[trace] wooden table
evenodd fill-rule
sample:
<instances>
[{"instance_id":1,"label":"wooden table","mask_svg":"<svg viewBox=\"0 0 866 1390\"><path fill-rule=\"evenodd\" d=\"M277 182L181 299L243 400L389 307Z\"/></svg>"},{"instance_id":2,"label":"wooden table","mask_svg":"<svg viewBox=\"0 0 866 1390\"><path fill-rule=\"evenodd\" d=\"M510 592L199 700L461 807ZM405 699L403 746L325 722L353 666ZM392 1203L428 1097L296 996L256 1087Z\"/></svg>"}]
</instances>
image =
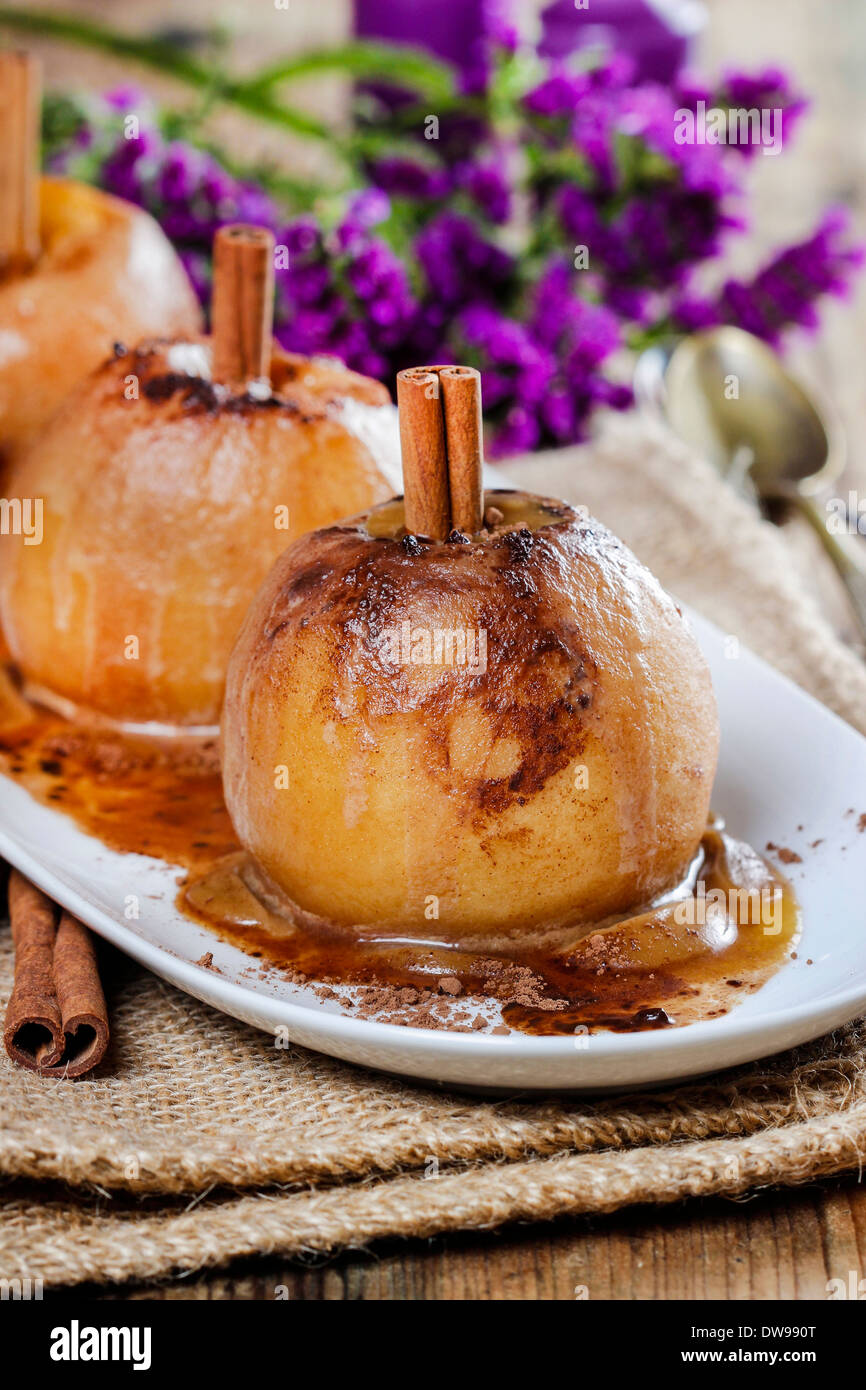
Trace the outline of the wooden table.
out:
<instances>
[{"instance_id":1,"label":"wooden table","mask_svg":"<svg viewBox=\"0 0 866 1390\"><path fill-rule=\"evenodd\" d=\"M699 1200L667 1209L633 1208L609 1217L558 1221L553 1225L512 1227L497 1235L470 1235L423 1241L383 1242L364 1253L308 1263L270 1259L247 1261L206 1277L134 1289L88 1289L85 1296L100 1299L275 1299L277 1289L291 1300L591 1300L824 1300L829 1279L849 1280L850 1270L860 1279L866 1269L866 1195L853 1178L785 1193L763 1194L742 1201Z\"/></svg>"},{"instance_id":2,"label":"wooden table","mask_svg":"<svg viewBox=\"0 0 866 1390\"><path fill-rule=\"evenodd\" d=\"M610 1217L561 1221L552 1226L515 1227L500 1234L381 1244L368 1252L307 1264L270 1258L232 1267L229 1271L145 1289L87 1291L95 1298L272 1299L279 1285L294 1299L573 1299L583 1286L591 1299L825 1299L828 1280L866 1274L866 1195L854 1177L794 1191L765 1192L742 1201L699 1200L667 1209L630 1209ZM866 6L857 0L709 0L710 23L702 44L701 65L712 72L731 62L744 67L776 62L792 70L815 102L795 148L778 160L756 158L752 166L754 231L737 265L755 264L773 244L806 234L827 201L845 201L866 224ZM866 375L862 366L866 339L866 283L851 306L830 305L819 341L798 346L794 359L805 376L833 393L850 441L850 465L840 495L850 487L866 495ZM831 622L843 637L854 641L854 631L843 596L812 535L793 521L787 523L793 562L810 575ZM291 22L319 42L344 21L344 6L325 6L302 0L291 7ZM101 59L87 57L85 78L97 83L105 74ZM123 20L132 24L143 5L131 0ZM69 57L52 48L53 75ZM145 17L152 23L159 5L148 0ZM77 8L94 11L85 0Z\"/></svg>"}]
</instances>

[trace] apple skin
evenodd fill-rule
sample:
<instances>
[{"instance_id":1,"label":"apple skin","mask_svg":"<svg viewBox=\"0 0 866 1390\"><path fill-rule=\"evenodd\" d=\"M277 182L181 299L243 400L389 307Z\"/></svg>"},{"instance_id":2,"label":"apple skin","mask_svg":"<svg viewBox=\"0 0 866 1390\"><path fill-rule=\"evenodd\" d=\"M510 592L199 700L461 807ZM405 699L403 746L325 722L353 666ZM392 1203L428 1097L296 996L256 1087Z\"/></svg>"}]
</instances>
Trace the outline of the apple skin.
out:
<instances>
[{"instance_id":1,"label":"apple skin","mask_svg":"<svg viewBox=\"0 0 866 1390\"><path fill-rule=\"evenodd\" d=\"M44 499L42 544L27 546L19 536L0 537L0 615L13 660L31 687L74 706L76 717L94 716L120 723L216 728L229 653L251 598L280 552L295 536L391 494L372 450L344 421L348 410L394 424L387 389L342 367L272 350L272 398L260 401L218 392L209 382L209 339L145 345L110 360L79 386L36 441L13 458L8 485L12 496Z\"/></svg>"},{"instance_id":2,"label":"apple skin","mask_svg":"<svg viewBox=\"0 0 866 1390\"><path fill-rule=\"evenodd\" d=\"M680 611L646 568L601 524L560 503L521 494L487 492L486 503L504 510L509 525L522 514L548 519L534 528L495 531L466 543L402 540L380 524L385 508L299 539L279 558L248 612L229 664L222 727L224 793L239 839L283 902L322 922L365 935L376 932L462 941L525 938L609 917L648 902L683 879L705 829L718 752L718 721L708 668ZM407 621L413 634L458 629L487 632L486 672L459 665L411 664L393 639Z\"/></svg>"},{"instance_id":3,"label":"apple skin","mask_svg":"<svg viewBox=\"0 0 866 1390\"><path fill-rule=\"evenodd\" d=\"M130 343L158 334L173 336L200 331L202 317L193 289L174 250L154 219L140 208L91 187L69 180L44 178L40 186L42 254L31 272L0 281L0 452L5 454L35 436L72 388L105 359L115 341Z\"/></svg>"}]
</instances>

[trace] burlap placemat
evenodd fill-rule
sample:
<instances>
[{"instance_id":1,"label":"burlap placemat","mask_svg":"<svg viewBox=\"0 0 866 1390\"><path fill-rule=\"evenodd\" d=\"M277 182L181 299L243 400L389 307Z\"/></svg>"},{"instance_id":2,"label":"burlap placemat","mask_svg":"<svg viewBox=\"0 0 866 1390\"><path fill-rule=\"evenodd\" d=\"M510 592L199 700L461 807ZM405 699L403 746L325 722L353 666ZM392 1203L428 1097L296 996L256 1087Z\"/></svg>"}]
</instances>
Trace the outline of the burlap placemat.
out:
<instances>
[{"instance_id":1,"label":"burlap placemat","mask_svg":"<svg viewBox=\"0 0 866 1390\"><path fill-rule=\"evenodd\" d=\"M568 1213L609 1211L633 1202L668 1202L699 1193L739 1194L761 1185L797 1183L857 1166L866 1148L866 1025L856 1025L793 1053L671 1091L587 1102L487 1102L410 1086L297 1049L280 1050L266 1037L205 1007L118 958L109 973L114 1041L96 1078L69 1084L45 1081L0 1062L0 1171L8 1180L0 1210L0 1269L5 1277L42 1277L46 1285L153 1277L221 1263L239 1254L333 1250L389 1235L424 1235ZM866 668L836 642L794 575L783 538L722 487L710 470L653 426L634 419L613 421L594 447L541 456L509 469L516 483L584 503L622 535L671 587L866 732ZM0 940L0 996L4 1003L11 981L11 953L6 932Z\"/></svg>"}]
</instances>

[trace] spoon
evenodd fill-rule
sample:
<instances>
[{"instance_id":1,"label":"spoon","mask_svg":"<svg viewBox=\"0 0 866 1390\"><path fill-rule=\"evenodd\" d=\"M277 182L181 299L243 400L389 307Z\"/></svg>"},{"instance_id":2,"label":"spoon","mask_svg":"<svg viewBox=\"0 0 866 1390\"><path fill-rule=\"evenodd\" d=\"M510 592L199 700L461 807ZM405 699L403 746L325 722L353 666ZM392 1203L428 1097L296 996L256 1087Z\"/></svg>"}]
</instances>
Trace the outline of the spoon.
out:
<instances>
[{"instance_id":1,"label":"spoon","mask_svg":"<svg viewBox=\"0 0 866 1390\"><path fill-rule=\"evenodd\" d=\"M828 514L816 497L838 479L845 463L845 447L840 427L830 407L809 394L783 367L774 352L757 337L729 325L646 350L634 371L637 400L662 414L677 434L702 453L740 493L760 501L781 500L794 504L813 526L846 586L861 631L866 638L866 546L856 535L828 530Z\"/></svg>"}]
</instances>

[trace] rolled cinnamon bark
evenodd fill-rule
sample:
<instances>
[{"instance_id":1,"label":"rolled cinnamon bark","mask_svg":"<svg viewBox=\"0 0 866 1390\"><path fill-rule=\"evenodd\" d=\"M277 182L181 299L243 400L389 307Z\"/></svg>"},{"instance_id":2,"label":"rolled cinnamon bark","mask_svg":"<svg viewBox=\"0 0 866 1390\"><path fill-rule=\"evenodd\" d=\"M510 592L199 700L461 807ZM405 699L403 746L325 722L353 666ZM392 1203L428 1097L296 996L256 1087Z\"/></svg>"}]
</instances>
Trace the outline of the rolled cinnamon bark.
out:
<instances>
[{"instance_id":1,"label":"rolled cinnamon bark","mask_svg":"<svg viewBox=\"0 0 866 1390\"><path fill-rule=\"evenodd\" d=\"M0 51L0 273L12 273L27 270L39 255L39 154L41 91L41 70L36 60L24 52Z\"/></svg>"},{"instance_id":2,"label":"rolled cinnamon bark","mask_svg":"<svg viewBox=\"0 0 866 1390\"><path fill-rule=\"evenodd\" d=\"M463 366L443 366L439 373L445 420L451 518L452 527L472 536L481 529L483 520L481 378L478 370Z\"/></svg>"},{"instance_id":3,"label":"rolled cinnamon bark","mask_svg":"<svg viewBox=\"0 0 866 1390\"><path fill-rule=\"evenodd\" d=\"M444 541L451 529L446 438L438 369L424 367L402 370L397 377L397 387L405 501L405 523L409 532Z\"/></svg>"},{"instance_id":4,"label":"rolled cinnamon bark","mask_svg":"<svg viewBox=\"0 0 866 1390\"><path fill-rule=\"evenodd\" d=\"M66 1045L64 1057L56 1069L58 1073L76 1077L93 1069L102 1059L108 1046L109 1032L107 1009L101 984L92 936L79 920L64 911L61 916L54 948L54 976Z\"/></svg>"},{"instance_id":5,"label":"rolled cinnamon bark","mask_svg":"<svg viewBox=\"0 0 866 1390\"><path fill-rule=\"evenodd\" d=\"M56 912L54 904L14 868L10 873L8 893L9 913L15 950L15 977L13 991L8 1004L4 1028L4 1040L7 1051L14 1061L34 1069L49 1068L58 1064L63 1054L65 1044L61 1013L54 986L53 959L56 934Z\"/></svg>"},{"instance_id":6,"label":"rolled cinnamon bark","mask_svg":"<svg viewBox=\"0 0 866 1390\"><path fill-rule=\"evenodd\" d=\"M396 376L404 482L406 528L411 532L443 541L454 528L470 535L480 531L483 521L481 393L481 376L473 367L444 365L406 369Z\"/></svg>"},{"instance_id":7,"label":"rolled cinnamon bark","mask_svg":"<svg viewBox=\"0 0 866 1390\"><path fill-rule=\"evenodd\" d=\"M64 911L57 926L57 907L37 888L13 868L9 883L9 910L16 956L14 985L6 1013L3 1042L12 1061L44 1075L74 1078L89 1071L103 1059L109 1040L108 1016L92 941L84 926Z\"/></svg>"},{"instance_id":8,"label":"rolled cinnamon bark","mask_svg":"<svg viewBox=\"0 0 866 1390\"><path fill-rule=\"evenodd\" d=\"M214 238L212 325L214 380L235 390L244 390L251 382L269 380L272 337L274 286L274 237L266 228L234 223L218 230Z\"/></svg>"}]
</instances>

